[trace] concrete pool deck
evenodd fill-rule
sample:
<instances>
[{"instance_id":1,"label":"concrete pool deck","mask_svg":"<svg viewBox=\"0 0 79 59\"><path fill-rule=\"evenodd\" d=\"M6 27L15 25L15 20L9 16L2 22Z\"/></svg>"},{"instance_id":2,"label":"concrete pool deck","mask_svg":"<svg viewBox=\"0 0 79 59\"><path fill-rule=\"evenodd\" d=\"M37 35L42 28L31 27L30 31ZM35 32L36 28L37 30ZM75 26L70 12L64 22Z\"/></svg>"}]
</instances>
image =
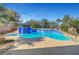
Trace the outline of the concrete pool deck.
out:
<instances>
[{"instance_id":1,"label":"concrete pool deck","mask_svg":"<svg viewBox=\"0 0 79 59\"><path fill-rule=\"evenodd\" d=\"M46 37L42 39L42 41L37 42L33 42L33 46L28 45L26 42L26 44L16 45L19 43L15 44L17 48L12 49L14 50L18 50L27 49L33 49L40 48L53 47L66 46L75 45L79 45L79 42L69 41L60 41L52 39Z\"/></svg>"}]
</instances>

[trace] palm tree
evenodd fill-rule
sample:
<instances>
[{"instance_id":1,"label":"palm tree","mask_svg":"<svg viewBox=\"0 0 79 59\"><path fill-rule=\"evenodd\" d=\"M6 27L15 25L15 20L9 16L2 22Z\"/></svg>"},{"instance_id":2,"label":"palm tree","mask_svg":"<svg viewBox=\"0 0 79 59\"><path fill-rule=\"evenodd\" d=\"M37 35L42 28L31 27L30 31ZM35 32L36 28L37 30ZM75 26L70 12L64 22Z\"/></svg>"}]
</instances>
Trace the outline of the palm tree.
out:
<instances>
[{"instance_id":1,"label":"palm tree","mask_svg":"<svg viewBox=\"0 0 79 59\"><path fill-rule=\"evenodd\" d=\"M42 22L42 26L45 28L48 28L49 27L49 23L47 19L42 19L41 24Z\"/></svg>"},{"instance_id":2,"label":"palm tree","mask_svg":"<svg viewBox=\"0 0 79 59\"><path fill-rule=\"evenodd\" d=\"M60 23L61 21L59 17L56 21L58 25L58 31L60 28Z\"/></svg>"}]
</instances>

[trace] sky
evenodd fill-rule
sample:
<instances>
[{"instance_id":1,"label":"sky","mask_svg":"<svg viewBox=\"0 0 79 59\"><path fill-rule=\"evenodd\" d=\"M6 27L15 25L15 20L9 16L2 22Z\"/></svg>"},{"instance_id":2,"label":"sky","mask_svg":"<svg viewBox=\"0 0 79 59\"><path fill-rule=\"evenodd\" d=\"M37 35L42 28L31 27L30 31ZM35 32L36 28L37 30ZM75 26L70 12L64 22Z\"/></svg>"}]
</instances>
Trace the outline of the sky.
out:
<instances>
[{"instance_id":1,"label":"sky","mask_svg":"<svg viewBox=\"0 0 79 59\"><path fill-rule=\"evenodd\" d=\"M40 20L43 19L48 19L49 21L53 21L57 19L58 18L62 18L63 16L68 14L69 15L73 17L78 17L79 19L79 4L77 3L72 4L74 3L7 3L3 5L5 6L5 7L14 11L15 11L21 15L21 18L24 22L29 20L32 19Z\"/></svg>"}]
</instances>

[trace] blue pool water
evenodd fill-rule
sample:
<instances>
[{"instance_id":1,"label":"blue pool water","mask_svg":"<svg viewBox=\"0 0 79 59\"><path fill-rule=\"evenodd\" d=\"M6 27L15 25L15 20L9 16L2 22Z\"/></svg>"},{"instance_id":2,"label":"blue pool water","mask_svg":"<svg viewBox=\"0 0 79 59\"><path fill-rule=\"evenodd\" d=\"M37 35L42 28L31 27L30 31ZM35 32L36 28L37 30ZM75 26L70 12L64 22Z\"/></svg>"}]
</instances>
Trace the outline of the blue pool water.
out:
<instances>
[{"instance_id":1,"label":"blue pool water","mask_svg":"<svg viewBox=\"0 0 79 59\"><path fill-rule=\"evenodd\" d=\"M40 31L36 33L26 34L8 34L8 36L19 36L25 38L34 38L43 37L47 37L52 38L56 40L63 40L61 41L71 40L71 38L69 37L64 36L64 34L56 31L42 31L44 32Z\"/></svg>"}]
</instances>

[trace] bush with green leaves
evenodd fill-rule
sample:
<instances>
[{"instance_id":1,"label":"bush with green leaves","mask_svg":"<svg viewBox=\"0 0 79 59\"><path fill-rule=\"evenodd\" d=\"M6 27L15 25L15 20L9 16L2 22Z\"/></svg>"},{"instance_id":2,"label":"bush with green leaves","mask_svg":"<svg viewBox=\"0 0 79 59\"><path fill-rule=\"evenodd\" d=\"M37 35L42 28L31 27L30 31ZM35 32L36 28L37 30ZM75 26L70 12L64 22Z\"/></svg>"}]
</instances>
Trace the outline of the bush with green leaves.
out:
<instances>
[{"instance_id":1,"label":"bush with green leaves","mask_svg":"<svg viewBox=\"0 0 79 59\"><path fill-rule=\"evenodd\" d=\"M61 24L61 30L67 32L68 32L68 30L69 26L66 24Z\"/></svg>"}]
</instances>

